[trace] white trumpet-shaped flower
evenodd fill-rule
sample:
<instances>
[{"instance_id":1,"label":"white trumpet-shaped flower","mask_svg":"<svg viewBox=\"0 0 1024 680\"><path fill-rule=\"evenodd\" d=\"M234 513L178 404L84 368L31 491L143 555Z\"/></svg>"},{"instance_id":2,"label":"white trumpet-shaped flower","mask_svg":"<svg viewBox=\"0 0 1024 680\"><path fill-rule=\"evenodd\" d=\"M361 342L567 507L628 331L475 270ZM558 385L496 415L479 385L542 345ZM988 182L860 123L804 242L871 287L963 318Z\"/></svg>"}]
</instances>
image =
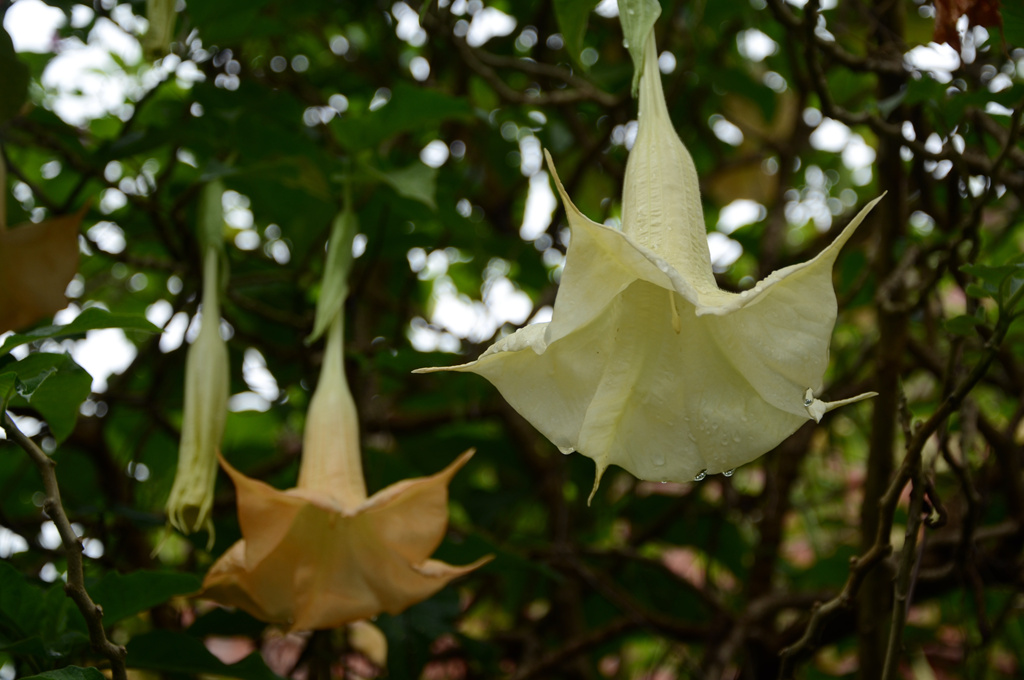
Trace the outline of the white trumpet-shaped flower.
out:
<instances>
[{"instance_id":1,"label":"white trumpet-shaped flower","mask_svg":"<svg viewBox=\"0 0 1024 680\"><path fill-rule=\"evenodd\" d=\"M639 131L626 168L621 231L590 221L571 202L547 157L568 217L571 239L551 322L530 325L497 342L473 362L448 368L420 369L474 372L492 381L509 403L564 452L578 451L596 461L595 490L606 467L615 463L644 480L680 482L728 471L763 455L810 419L819 420L828 409L875 395L870 393L833 403L818 399L828 361L830 336L838 313L831 272L839 251L879 198L867 206L826 249L810 261L777 270L750 290L736 293L720 290L713 275L694 163L672 127L661 85L652 33L646 44L639 98Z\"/></svg>"}]
</instances>

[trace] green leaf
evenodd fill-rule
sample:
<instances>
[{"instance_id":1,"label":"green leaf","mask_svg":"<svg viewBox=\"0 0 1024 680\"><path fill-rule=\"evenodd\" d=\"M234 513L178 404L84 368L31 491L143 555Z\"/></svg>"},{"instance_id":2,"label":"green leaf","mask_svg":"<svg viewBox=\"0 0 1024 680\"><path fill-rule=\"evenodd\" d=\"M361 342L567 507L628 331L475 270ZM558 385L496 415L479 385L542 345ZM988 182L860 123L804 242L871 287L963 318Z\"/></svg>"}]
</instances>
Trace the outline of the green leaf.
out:
<instances>
[{"instance_id":1,"label":"green leaf","mask_svg":"<svg viewBox=\"0 0 1024 680\"><path fill-rule=\"evenodd\" d=\"M36 669L52 665L55 659L74 653L88 647L88 638L85 634L85 623L79 611L63 591L63 583L55 584L47 589L34 585L5 560L0 560L0 582L3 586L0 590L0 651L36 659Z\"/></svg>"},{"instance_id":2,"label":"green leaf","mask_svg":"<svg viewBox=\"0 0 1024 680\"><path fill-rule=\"evenodd\" d=\"M235 664L225 664L207 650L202 640L185 633L162 630L156 630L135 636L128 644L126 662L129 667L168 673L206 674L251 680L280 680L278 676L269 669L258 652L254 652Z\"/></svg>"},{"instance_id":3,"label":"green leaf","mask_svg":"<svg viewBox=\"0 0 1024 680\"><path fill-rule=\"evenodd\" d=\"M193 574L138 570L127 574L122 574L112 571L105 574L97 584L90 588L90 593L95 601L103 607L103 621L106 626L161 604L176 595L189 594L198 591L201 586L201 579Z\"/></svg>"},{"instance_id":4,"label":"green leaf","mask_svg":"<svg viewBox=\"0 0 1024 680\"><path fill-rule=\"evenodd\" d=\"M10 335L0 347L0 357L6 355L14 348L27 343L49 338L53 339L84 335L88 330L116 328L154 333L161 331L140 314L119 314L97 307L91 307L86 309L67 325L53 325L38 328L23 334Z\"/></svg>"},{"instance_id":5,"label":"green leaf","mask_svg":"<svg viewBox=\"0 0 1024 680\"><path fill-rule=\"evenodd\" d=\"M267 625L241 610L235 609L215 608L199 617L186 631L194 637L204 637L209 635L259 637Z\"/></svg>"},{"instance_id":6,"label":"green leaf","mask_svg":"<svg viewBox=\"0 0 1024 680\"><path fill-rule=\"evenodd\" d=\"M945 322L945 327L948 332L958 335L972 335L976 327L983 323L976 317L969 315L961 315Z\"/></svg>"},{"instance_id":7,"label":"green leaf","mask_svg":"<svg viewBox=\"0 0 1024 680\"><path fill-rule=\"evenodd\" d=\"M15 116L21 108L25 101L28 93L29 73L28 67L19 60L11 38L4 28L0 24L0 93L4 93L0 100L0 123Z\"/></svg>"},{"instance_id":8,"label":"green leaf","mask_svg":"<svg viewBox=\"0 0 1024 680\"><path fill-rule=\"evenodd\" d=\"M45 591L28 583L24 576L5 560L0 560L0 583L4 584L0 591L0 644L10 644L25 639L33 633L43 608Z\"/></svg>"},{"instance_id":9,"label":"green leaf","mask_svg":"<svg viewBox=\"0 0 1024 680\"><path fill-rule=\"evenodd\" d=\"M962 266L961 270L979 279L981 284L969 283L965 292L969 295L980 298L993 297L1002 309L1013 295L1024 283L1024 262L1013 262L1009 264L994 266L990 265L972 264ZM1014 310L1003 310L1010 312Z\"/></svg>"},{"instance_id":10,"label":"green leaf","mask_svg":"<svg viewBox=\"0 0 1024 680\"><path fill-rule=\"evenodd\" d=\"M1008 2L1002 4L1001 11L1001 15L1003 22L1003 34L1009 46L1014 47L1019 47L1024 46L1024 3L1016 2Z\"/></svg>"},{"instance_id":11,"label":"green leaf","mask_svg":"<svg viewBox=\"0 0 1024 680\"><path fill-rule=\"evenodd\" d=\"M28 365L17 379L16 394L25 400L30 402L37 389L51 376L58 371L54 365L38 365L40 366ZM45 364L48 362L41 362L40 363ZM27 362L31 364L34 362Z\"/></svg>"},{"instance_id":12,"label":"green leaf","mask_svg":"<svg viewBox=\"0 0 1024 680\"><path fill-rule=\"evenodd\" d=\"M589 15L596 5L595 0L554 0L554 6L555 16L566 47L572 58L576 63L580 63L580 57L583 47L583 41L587 27Z\"/></svg>"},{"instance_id":13,"label":"green leaf","mask_svg":"<svg viewBox=\"0 0 1024 680\"><path fill-rule=\"evenodd\" d=\"M472 116L473 110L465 98L454 97L435 90L417 87L401 82L395 86L390 101L378 110L366 113L359 117L348 117L332 121L331 127L342 144L352 150L373 148L383 141L399 133L432 128L444 121L454 119L465 119Z\"/></svg>"},{"instance_id":14,"label":"green leaf","mask_svg":"<svg viewBox=\"0 0 1024 680\"><path fill-rule=\"evenodd\" d=\"M965 293L970 296L981 299L985 298L992 297L995 291L991 291L981 285L974 283L969 283L965 289Z\"/></svg>"},{"instance_id":15,"label":"green leaf","mask_svg":"<svg viewBox=\"0 0 1024 680\"><path fill-rule=\"evenodd\" d=\"M414 605L397 615L382 614L374 622L388 639L388 670L392 677L417 677L430 657L430 646L440 636L451 632L459 611L458 598L451 588L447 588L428 600Z\"/></svg>"},{"instance_id":16,"label":"green leaf","mask_svg":"<svg viewBox=\"0 0 1024 680\"><path fill-rule=\"evenodd\" d=\"M438 209L435 200L438 170L418 161L404 168L383 172L370 168L371 173L377 176L395 190L399 195L419 202L434 210Z\"/></svg>"},{"instance_id":17,"label":"green leaf","mask_svg":"<svg viewBox=\"0 0 1024 680\"><path fill-rule=\"evenodd\" d=\"M8 401L14 391L17 380L17 375L13 372L6 372L0 375L0 411L6 409Z\"/></svg>"},{"instance_id":18,"label":"green leaf","mask_svg":"<svg viewBox=\"0 0 1024 680\"><path fill-rule=\"evenodd\" d=\"M1020 267L1012 265L1005 265L997 266L978 264L969 264L963 265L960 269L964 272L980 279L986 286L986 288L990 287L994 291L998 289L1004 280L1020 270Z\"/></svg>"},{"instance_id":19,"label":"green leaf","mask_svg":"<svg viewBox=\"0 0 1024 680\"><path fill-rule=\"evenodd\" d=\"M188 5L187 12L193 23L199 27L204 37L204 41L232 43L247 37L268 34L280 29L280 24L263 15L261 9L267 4L267 0L225 0L221 2L193 2Z\"/></svg>"},{"instance_id":20,"label":"green leaf","mask_svg":"<svg viewBox=\"0 0 1024 680\"><path fill-rule=\"evenodd\" d=\"M341 313L349 291L348 281L352 260L352 245L354 237L358 230L358 221L349 203L345 208L334 220L330 236L322 286L318 298L313 332L306 338L306 343L312 343L324 333L338 313Z\"/></svg>"},{"instance_id":21,"label":"green leaf","mask_svg":"<svg viewBox=\"0 0 1024 680\"><path fill-rule=\"evenodd\" d=\"M12 405L30 406L46 420L55 439L60 443L73 431L79 408L91 391L92 377L67 354L35 353L19 361L8 365L7 370L13 371L17 376L19 384L16 389L16 394L9 400Z\"/></svg>"},{"instance_id":22,"label":"green leaf","mask_svg":"<svg viewBox=\"0 0 1024 680\"><path fill-rule=\"evenodd\" d=\"M106 680L105 676L97 669L93 667L85 667L70 666L63 668L44 672L39 674L26 677L22 680Z\"/></svg>"},{"instance_id":23,"label":"green leaf","mask_svg":"<svg viewBox=\"0 0 1024 680\"><path fill-rule=\"evenodd\" d=\"M624 43L629 51L634 65L634 72L632 84L632 93L635 98L638 92L640 77L642 73L646 41L650 35L655 22L660 15L661 8L657 0L619 0L618 4L624 39Z\"/></svg>"}]
</instances>

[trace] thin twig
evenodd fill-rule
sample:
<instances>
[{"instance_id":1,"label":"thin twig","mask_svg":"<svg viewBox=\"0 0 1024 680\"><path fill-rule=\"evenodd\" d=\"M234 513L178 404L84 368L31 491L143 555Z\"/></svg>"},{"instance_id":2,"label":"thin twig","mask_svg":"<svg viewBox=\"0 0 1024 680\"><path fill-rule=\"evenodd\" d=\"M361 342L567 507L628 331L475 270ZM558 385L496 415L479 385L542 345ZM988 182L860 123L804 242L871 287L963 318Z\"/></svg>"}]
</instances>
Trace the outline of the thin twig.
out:
<instances>
[{"instance_id":1,"label":"thin twig","mask_svg":"<svg viewBox=\"0 0 1024 680\"><path fill-rule=\"evenodd\" d=\"M2 424L8 437L24 450L36 465L42 478L45 491L44 510L57 528L67 555L67 580L64 591L74 602L85 619L93 649L110 661L113 680L127 680L125 662L126 648L113 644L107 637L102 622L102 608L93 601L85 588L81 541L75 533L62 505L58 483L55 471L56 462L51 458L17 427L8 413L4 410Z\"/></svg>"},{"instance_id":2,"label":"thin twig","mask_svg":"<svg viewBox=\"0 0 1024 680\"><path fill-rule=\"evenodd\" d=\"M900 556L894 592L894 604L892 612L891 624L883 669L882 680L891 680L897 671L907 613L911 599L912 577L921 555L917 545L917 539L921 527L925 474L921 469L921 463L919 455L915 460L916 468L911 472L914 476L904 543Z\"/></svg>"},{"instance_id":3,"label":"thin twig","mask_svg":"<svg viewBox=\"0 0 1024 680\"><path fill-rule=\"evenodd\" d=\"M851 605L867 573L892 551L890 540L894 511L905 484L915 477L926 442L959 406L970 391L981 381L997 354L999 348L1014 318L1013 311L1024 295L1024 286L1011 297L1006 306L1007 313L1002 314L986 346L987 350L965 380L946 397L927 421L915 429L913 437L907 444L906 453L900 468L879 503L880 510L875 542L863 555L851 561L850 573L842 590L834 598L815 607L802 638L781 651L780 678L792 677L796 660L815 649L817 639L829 618L836 612Z\"/></svg>"}]
</instances>

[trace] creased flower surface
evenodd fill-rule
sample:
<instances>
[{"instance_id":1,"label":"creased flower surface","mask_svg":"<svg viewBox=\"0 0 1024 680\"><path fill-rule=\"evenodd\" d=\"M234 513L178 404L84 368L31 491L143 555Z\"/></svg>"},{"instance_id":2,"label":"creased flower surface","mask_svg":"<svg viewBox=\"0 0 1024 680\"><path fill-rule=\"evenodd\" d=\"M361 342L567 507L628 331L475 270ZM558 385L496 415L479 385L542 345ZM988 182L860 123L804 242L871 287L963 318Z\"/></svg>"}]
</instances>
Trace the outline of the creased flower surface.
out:
<instances>
[{"instance_id":1,"label":"creased flower surface","mask_svg":"<svg viewBox=\"0 0 1024 680\"><path fill-rule=\"evenodd\" d=\"M214 539L213 525L210 515L214 495L218 454L226 422L230 383L227 344L220 335L219 276L218 269L219 253L210 247L204 256L202 321L199 334L189 349L186 357L184 410L177 471L166 506L169 522L182 533L191 533L204 529L208 532L211 547Z\"/></svg>"},{"instance_id":2,"label":"creased flower surface","mask_svg":"<svg viewBox=\"0 0 1024 680\"><path fill-rule=\"evenodd\" d=\"M617 464L643 480L681 482L731 470L762 455L795 431L802 423L840 405L872 396L873 392L838 402L819 401L837 309L831 274L838 252L879 198L867 206L824 251L810 261L778 270L746 292L732 293L718 288L712 270L694 163L672 127L661 86L653 35L647 40L640 92L638 135L627 164L623 201L622 232L593 222L580 213L565 192L547 156L568 217L571 240L551 322L530 325L495 343L474 362L448 368L420 369L474 372L492 381L509 403L564 452L578 451L596 461L595 489L608 465Z\"/></svg>"},{"instance_id":3,"label":"creased flower surface","mask_svg":"<svg viewBox=\"0 0 1024 680\"><path fill-rule=\"evenodd\" d=\"M226 605L240 607L261 620L284 624L293 630L331 628L386 612L394 614L434 594L452 579L473 570L491 559L487 556L467 566L455 566L429 558L442 539L448 523L447 484L474 453L468 450L441 472L430 476L398 482L367 498L360 463L356 410L343 373L340 312L328 331L327 347L320 383L311 401L304 439L304 449L298 488L282 491L248 477L221 461L236 487L239 520L243 536L213 565L204 582L203 595Z\"/></svg>"},{"instance_id":4,"label":"creased flower surface","mask_svg":"<svg viewBox=\"0 0 1024 680\"><path fill-rule=\"evenodd\" d=\"M0 215L0 333L26 327L66 307L65 289L77 270L79 257L78 233L85 209L77 213L34 224L7 229Z\"/></svg>"}]
</instances>

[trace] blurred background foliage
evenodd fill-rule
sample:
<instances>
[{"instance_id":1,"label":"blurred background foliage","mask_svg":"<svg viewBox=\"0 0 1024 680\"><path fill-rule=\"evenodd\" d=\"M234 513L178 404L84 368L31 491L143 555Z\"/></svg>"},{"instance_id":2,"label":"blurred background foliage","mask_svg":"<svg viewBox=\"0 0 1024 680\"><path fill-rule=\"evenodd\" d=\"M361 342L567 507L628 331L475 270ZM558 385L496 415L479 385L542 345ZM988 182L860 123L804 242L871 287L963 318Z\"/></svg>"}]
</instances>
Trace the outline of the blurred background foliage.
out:
<instances>
[{"instance_id":1,"label":"blurred background foliage","mask_svg":"<svg viewBox=\"0 0 1024 680\"><path fill-rule=\"evenodd\" d=\"M7 223L38 222L89 205L81 232L82 261L58 324L93 306L124 315L65 338L33 340L32 352L69 353L94 374L91 395L55 384L56 408L11 401L18 423L56 459L65 509L85 540L86 583L135 677L211 674L243 678L315 675L326 667L345 677L448 678L839 678L1010 678L1024 675L1024 342L1016 314L1022 275L1024 155L1019 136L1024 88L1024 12L1018 2L992 3L1003 26L950 22L951 3L925 1L663 0L657 35L669 111L700 172L712 254L722 288L743 290L774 269L813 257L865 201L889 193L841 255L834 274L840 307L825 395L832 400L875 389L879 398L831 413L733 474L682 485L641 482L610 469L590 508L585 505L594 465L582 456L562 456L476 375L410 375L413 368L464 362L522 323L549 316L569 237L540 157L548 149L579 209L596 221L617 225L625 160L636 129L630 64L612 2L577 0L291 1L179 0L163 42L155 2L46 0L58 28L46 45L14 49L0 32L0 144L8 169ZM194 336L201 269L195 224L200 187L214 177L223 180L229 279L222 320L230 346L232 407L222 452L239 469L283 489L295 485L304 415L323 350L302 343L312 326L325 243L346 180L351 181L359 223L348 315L347 369L360 414L368 489L439 470L470 446L479 452L451 484L451 528L436 557L459 565L491 552L497 559L404 613L376 619L390 643L386 670L374 666L343 631L288 636L249 617L188 598L213 560L239 537L231 484L222 475L215 506L216 544L168 532L163 509L176 465L186 343ZM104 663L90 652L84 620L59 587L67 562L42 508L39 475L21 449L0 440L0 679ZM16 47L28 7L38 0L0 1ZM932 42L938 23L958 36L960 49ZM24 350L0 357L8 369ZM143 317L163 330L147 334Z\"/></svg>"}]
</instances>

